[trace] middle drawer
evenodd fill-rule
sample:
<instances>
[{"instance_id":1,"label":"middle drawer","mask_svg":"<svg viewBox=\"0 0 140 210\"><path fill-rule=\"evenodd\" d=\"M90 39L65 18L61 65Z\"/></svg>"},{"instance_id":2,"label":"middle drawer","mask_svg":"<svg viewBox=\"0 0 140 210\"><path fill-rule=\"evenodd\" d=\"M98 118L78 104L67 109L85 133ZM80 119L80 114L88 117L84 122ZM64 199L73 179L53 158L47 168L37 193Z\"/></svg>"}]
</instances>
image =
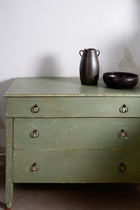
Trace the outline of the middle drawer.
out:
<instances>
[{"instance_id":1,"label":"middle drawer","mask_svg":"<svg viewBox=\"0 0 140 210\"><path fill-rule=\"evenodd\" d=\"M14 123L14 148L17 149L31 149L29 148L40 149L86 149L94 150L103 149L121 149L140 150L140 131L139 127L140 123L140 118L15 118Z\"/></svg>"}]
</instances>

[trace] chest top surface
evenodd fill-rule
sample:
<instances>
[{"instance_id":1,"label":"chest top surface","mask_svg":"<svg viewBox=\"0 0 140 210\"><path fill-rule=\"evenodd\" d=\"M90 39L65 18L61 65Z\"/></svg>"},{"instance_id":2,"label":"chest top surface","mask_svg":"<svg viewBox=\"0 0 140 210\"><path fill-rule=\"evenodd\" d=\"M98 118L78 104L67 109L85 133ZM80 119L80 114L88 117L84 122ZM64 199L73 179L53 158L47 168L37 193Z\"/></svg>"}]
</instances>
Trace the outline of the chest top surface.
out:
<instances>
[{"instance_id":1,"label":"chest top surface","mask_svg":"<svg viewBox=\"0 0 140 210\"><path fill-rule=\"evenodd\" d=\"M79 78L73 77L63 78L65 77L42 77L38 78L34 77L35 78L16 78L12 84L6 92L4 96L7 97L36 97L67 96L83 96L81 97L88 96L117 96L115 97L120 96L124 97L124 96L128 97L131 96L136 97L140 97L140 81L137 85L137 86L131 89L111 89L106 87L102 80L100 80L97 86L89 86L81 85L80 80Z\"/></svg>"}]
</instances>

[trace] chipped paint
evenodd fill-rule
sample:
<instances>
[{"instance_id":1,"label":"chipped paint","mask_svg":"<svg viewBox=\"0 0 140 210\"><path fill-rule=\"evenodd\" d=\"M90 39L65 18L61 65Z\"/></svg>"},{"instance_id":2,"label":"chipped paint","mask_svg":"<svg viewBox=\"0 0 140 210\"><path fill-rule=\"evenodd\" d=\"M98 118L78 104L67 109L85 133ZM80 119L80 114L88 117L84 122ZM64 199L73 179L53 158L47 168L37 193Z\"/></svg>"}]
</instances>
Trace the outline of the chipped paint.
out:
<instances>
[{"instance_id":1,"label":"chipped paint","mask_svg":"<svg viewBox=\"0 0 140 210\"><path fill-rule=\"evenodd\" d=\"M118 122L117 125L121 125L125 123L122 122ZM116 123L117 122L113 123L116 124Z\"/></svg>"},{"instance_id":2,"label":"chipped paint","mask_svg":"<svg viewBox=\"0 0 140 210\"><path fill-rule=\"evenodd\" d=\"M73 130L77 129L77 126L74 126L70 128L71 131L75 131Z\"/></svg>"}]
</instances>

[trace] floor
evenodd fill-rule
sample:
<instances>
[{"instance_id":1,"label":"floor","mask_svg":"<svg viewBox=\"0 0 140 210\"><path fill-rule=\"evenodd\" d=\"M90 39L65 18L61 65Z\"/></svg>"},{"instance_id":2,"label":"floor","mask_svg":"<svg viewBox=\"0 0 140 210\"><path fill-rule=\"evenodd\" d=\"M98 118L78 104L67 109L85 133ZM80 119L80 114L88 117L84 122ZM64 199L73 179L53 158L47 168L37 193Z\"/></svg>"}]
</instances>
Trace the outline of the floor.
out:
<instances>
[{"instance_id":1,"label":"floor","mask_svg":"<svg viewBox=\"0 0 140 210\"><path fill-rule=\"evenodd\" d=\"M14 187L14 193L13 206L12 210L140 210L140 184L80 184L23 184L16 184ZM5 188L4 184L5 182L4 177L2 174L0 177L0 210L6 209L5 204Z\"/></svg>"}]
</instances>

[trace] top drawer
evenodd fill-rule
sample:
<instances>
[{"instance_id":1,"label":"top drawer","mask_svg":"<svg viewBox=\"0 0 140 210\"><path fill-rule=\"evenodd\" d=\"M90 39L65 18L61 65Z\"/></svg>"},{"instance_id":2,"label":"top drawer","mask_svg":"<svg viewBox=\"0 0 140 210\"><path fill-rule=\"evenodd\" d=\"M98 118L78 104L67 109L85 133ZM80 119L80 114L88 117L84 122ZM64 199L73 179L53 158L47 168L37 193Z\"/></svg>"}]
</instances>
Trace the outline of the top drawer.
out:
<instances>
[{"instance_id":1,"label":"top drawer","mask_svg":"<svg viewBox=\"0 0 140 210\"><path fill-rule=\"evenodd\" d=\"M131 97L52 97L38 98L32 97L34 98L7 98L7 102L6 115L8 117L140 117L140 100L139 98Z\"/></svg>"}]
</instances>

